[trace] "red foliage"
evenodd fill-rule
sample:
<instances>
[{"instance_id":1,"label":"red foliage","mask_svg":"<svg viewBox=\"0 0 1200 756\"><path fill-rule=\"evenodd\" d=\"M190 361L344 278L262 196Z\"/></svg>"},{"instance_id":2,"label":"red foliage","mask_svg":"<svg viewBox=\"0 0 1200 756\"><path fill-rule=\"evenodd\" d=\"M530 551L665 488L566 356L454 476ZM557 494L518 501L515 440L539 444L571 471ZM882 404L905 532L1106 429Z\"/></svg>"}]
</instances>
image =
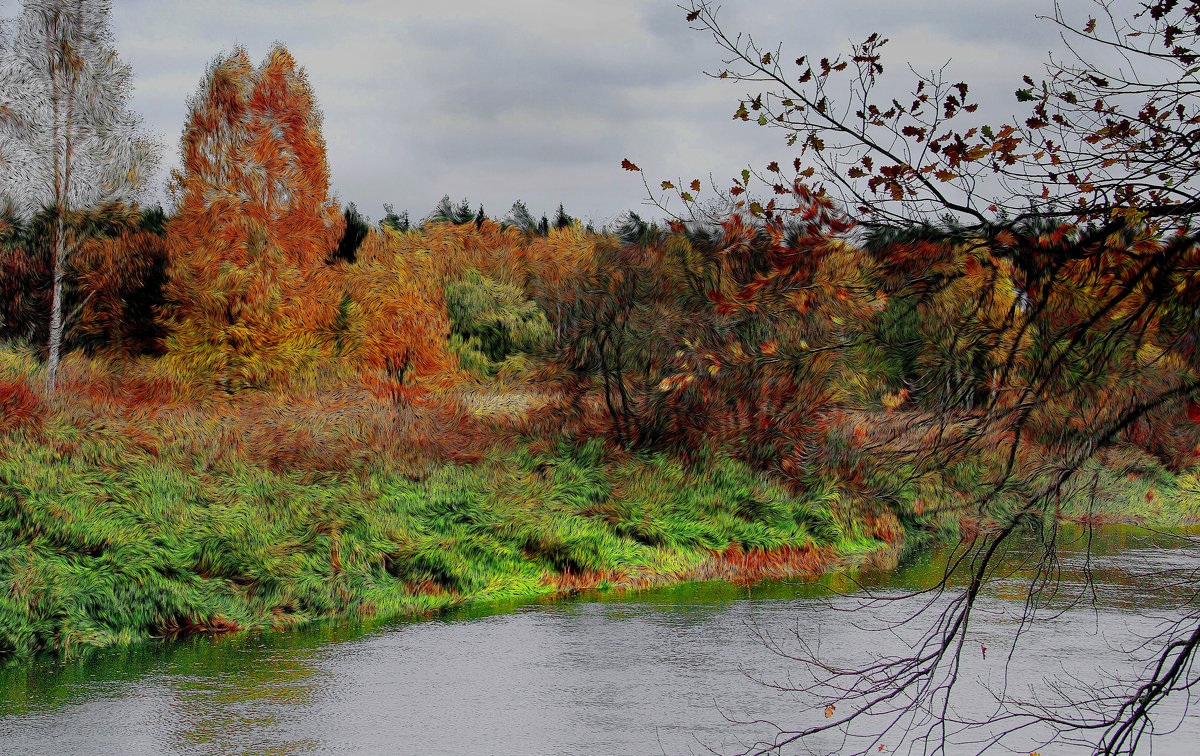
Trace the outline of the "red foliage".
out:
<instances>
[{"instance_id":1,"label":"red foliage","mask_svg":"<svg viewBox=\"0 0 1200 756\"><path fill-rule=\"evenodd\" d=\"M49 316L51 305L51 266L48 258L22 248L0 246L0 337L11 339L18 338L34 343L44 343L48 337Z\"/></svg>"},{"instance_id":2,"label":"red foliage","mask_svg":"<svg viewBox=\"0 0 1200 756\"><path fill-rule=\"evenodd\" d=\"M13 432L27 429L37 431L41 429L47 412L47 407L44 401L23 382L0 381L0 435L5 435Z\"/></svg>"},{"instance_id":3,"label":"red foliage","mask_svg":"<svg viewBox=\"0 0 1200 756\"><path fill-rule=\"evenodd\" d=\"M733 544L722 551L713 551L711 561L699 574L706 578L715 577L736 582L754 583L767 578L819 573L826 568L830 554L812 546L798 547L789 545L770 550L754 549L744 550L737 544Z\"/></svg>"},{"instance_id":4,"label":"red foliage","mask_svg":"<svg viewBox=\"0 0 1200 756\"><path fill-rule=\"evenodd\" d=\"M124 380L122 387L124 400L128 408L149 407L159 407L172 401L174 394L174 387L168 379L159 377L153 378L143 378L131 377Z\"/></svg>"},{"instance_id":5,"label":"red foliage","mask_svg":"<svg viewBox=\"0 0 1200 756\"><path fill-rule=\"evenodd\" d=\"M1194 423L1200 423L1200 404L1193 400L1189 400L1186 410L1186 413L1189 420Z\"/></svg>"},{"instance_id":6,"label":"red foliage","mask_svg":"<svg viewBox=\"0 0 1200 756\"><path fill-rule=\"evenodd\" d=\"M77 341L114 354L161 354L164 348L162 330L156 316L161 299L168 254L166 238L144 231L127 231L117 237L96 239L86 243L72 261L81 307L72 329L72 336Z\"/></svg>"}]
</instances>

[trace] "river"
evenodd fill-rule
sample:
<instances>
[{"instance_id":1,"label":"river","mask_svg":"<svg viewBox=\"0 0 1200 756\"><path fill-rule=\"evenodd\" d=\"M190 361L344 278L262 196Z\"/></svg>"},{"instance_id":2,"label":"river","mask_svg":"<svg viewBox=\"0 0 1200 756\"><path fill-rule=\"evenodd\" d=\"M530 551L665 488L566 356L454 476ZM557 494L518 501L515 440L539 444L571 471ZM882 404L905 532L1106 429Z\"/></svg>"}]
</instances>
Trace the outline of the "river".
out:
<instances>
[{"instance_id":1,"label":"river","mask_svg":"<svg viewBox=\"0 0 1200 756\"><path fill-rule=\"evenodd\" d=\"M207 638L100 653L85 659L0 669L0 752L16 754L244 754L355 753L472 754L646 754L735 753L774 731L766 724L744 725L733 721L767 720L790 726L822 721L823 709L812 697L778 691L761 683L803 679L800 667L765 648L759 635L777 639L786 651L795 633L820 644L827 658L862 662L867 651L898 652L904 633L876 632L855 625L878 625L903 608L895 605L867 612L830 611L856 605L855 582L886 594L925 585L941 568L935 551L892 573L827 576L816 583L778 580L749 587L715 583L690 584L630 594L470 607L432 619L363 626L319 626L291 632ZM1077 546L1063 554L1064 584L1069 589L1081 586L1079 569L1089 558L1096 580L1087 603L1067 608L1027 629L1006 680L1010 690L1026 689L1039 694L1074 675L1085 683L1133 669L1122 651L1163 619L1178 616L1191 588L1159 586L1144 573L1161 566L1200 568L1200 550L1128 529L1110 529L1095 542L1089 556ZM1021 608L1028 573L1019 571L990 587L975 619L955 704L976 712L991 701L985 685L998 686ZM1178 729L1155 739L1153 754L1195 756L1200 742L1200 717L1184 717L1182 702L1173 700L1160 716L1160 727ZM814 753L837 752L843 742L832 735L808 744ZM880 743L891 753L919 752L893 734ZM1064 744L1050 745L1041 756L1078 753ZM959 742L948 754L977 751Z\"/></svg>"}]
</instances>

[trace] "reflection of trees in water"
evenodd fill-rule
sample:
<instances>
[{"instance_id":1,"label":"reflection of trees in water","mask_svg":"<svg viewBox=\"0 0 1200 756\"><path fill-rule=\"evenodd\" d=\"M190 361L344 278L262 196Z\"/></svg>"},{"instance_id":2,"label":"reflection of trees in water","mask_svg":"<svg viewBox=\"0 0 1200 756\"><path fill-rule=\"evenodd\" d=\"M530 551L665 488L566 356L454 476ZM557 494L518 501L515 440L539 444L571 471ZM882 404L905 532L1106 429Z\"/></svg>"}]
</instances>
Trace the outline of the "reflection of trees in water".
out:
<instances>
[{"instance_id":1,"label":"reflection of trees in water","mask_svg":"<svg viewBox=\"0 0 1200 756\"><path fill-rule=\"evenodd\" d=\"M116 650L101 651L63 663L44 661L0 671L0 692L5 703L0 713L10 717L54 715L79 705L103 707L104 719L129 728L129 739L149 738L166 752L224 752L231 742L262 753L309 752L317 743L310 738L289 740L282 727L290 711L319 701L331 677L322 664L324 649L351 634L334 628L317 626L293 632L231 637L198 637L161 644L147 644Z\"/></svg>"},{"instance_id":2,"label":"reflection of trees in water","mask_svg":"<svg viewBox=\"0 0 1200 756\"><path fill-rule=\"evenodd\" d=\"M237 750L285 754L310 750L318 744L309 738L290 742L280 727L286 720L288 710L310 704L319 699L331 676L320 664L320 648L310 637L296 646L281 644L258 644L244 638L231 645L218 640L193 644L187 657L171 659L171 677L166 680L170 708L163 710L160 718L163 728L161 740L173 750L187 750L202 746L216 746L216 752L227 752L221 745L237 743Z\"/></svg>"},{"instance_id":3,"label":"reflection of trees in water","mask_svg":"<svg viewBox=\"0 0 1200 756\"><path fill-rule=\"evenodd\" d=\"M1193 589L1177 579L1200 568L1200 550L1185 537L1122 526L1093 531L1077 527L1060 540L1060 572L1056 577L1057 590L1038 598L1038 622L1029 622L1030 583L1039 573L1038 537L1023 533L994 565L996 573L976 598L974 620L961 651L953 699L945 707L921 712L946 722L933 741L917 716L880 738L877 733L895 722L895 716L867 715L858 736L825 730L808 738L816 753L853 753L885 745L887 752L975 752L993 739L1004 737L1005 747L1029 753L1056 736L1053 754L1093 753L1096 737L1062 738L1053 725L1028 717L1014 730L1012 714L996 700L998 695L1049 718L1074 709L1081 701L1126 690L1122 682L1139 675L1158 658L1159 647L1151 641L1183 618ZM754 752L764 749L785 722L790 729L819 728L841 713L839 703L822 701L807 689L816 677L803 671L819 657L823 671L858 670L864 656L885 660L903 658L921 645L928 627L912 620L911 596L920 594L930 612L948 613L968 577L955 573L937 595L919 593L942 583L954 549L946 548L924 553L891 575L860 574L846 593L815 599L796 611L795 625L780 633L778 627L754 626L767 650L788 663L756 666L771 671L752 675L759 682L788 696L795 709L786 720L763 717L730 717L745 743L757 743ZM1185 700L1173 699L1163 703L1155 721L1178 724L1186 714ZM1199 736L1193 723L1172 740L1160 744L1166 752ZM1008 665L1018 638L1024 664Z\"/></svg>"}]
</instances>

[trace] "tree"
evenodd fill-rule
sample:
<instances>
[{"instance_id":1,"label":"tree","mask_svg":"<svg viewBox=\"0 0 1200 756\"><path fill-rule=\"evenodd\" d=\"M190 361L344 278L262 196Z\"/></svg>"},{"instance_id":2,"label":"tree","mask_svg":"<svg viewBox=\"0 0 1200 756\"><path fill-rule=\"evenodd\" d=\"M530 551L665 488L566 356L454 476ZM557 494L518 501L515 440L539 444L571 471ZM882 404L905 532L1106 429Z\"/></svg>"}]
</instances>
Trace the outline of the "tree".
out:
<instances>
[{"instance_id":1,"label":"tree","mask_svg":"<svg viewBox=\"0 0 1200 756\"><path fill-rule=\"evenodd\" d=\"M1031 104L1032 116L1021 123L990 125L982 121L966 82L951 83L942 70L916 75L905 96L894 84L885 89L883 50L889 40L876 33L835 59L784 56L780 46L768 51L747 35L731 35L719 25L713 4L694 0L686 19L707 34L729 55L715 78L770 86L741 100L733 118L784 131L787 146L799 148L790 165L772 161L762 170L747 169L729 190L732 196L744 195L755 177L777 197L756 211L760 214L803 209L785 206L795 181L812 184L819 194L827 192L861 215L860 225L938 221L949 212L976 226L1048 217L1112 220L1113 213L1134 210L1149 218L1185 219L1200 211L1200 157L1194 149L1200 117L1197 111L1196 3L1171 0L1138 4L1093 1L1096 16L1069 17L1057 2L1047 20L1060 28L1068 48L1064 58L1051 58L1042 81L1025 75L1016 99ZM690 208L698 207L700 184L695 180L688 189L664 181ZM1089 52L1116 51L1094 63Z\"/></svg>"},{"instance_id":2,"label":"tree","mask_svg":"<svg viewBox=\"0 0 1200 756\"><path fill-rule=\"evenodd\" d=\"M459 225L465 225L474 221L476 215L471 209L468 201L465 197L456 207L447 193L439 202L433 211L425 219L424 223L433 223L438 222Z\"/></svg>"},{"instance_id":3,"label":"tree","mask_svg":"<svg viewBox=\"0 0 1200 756\"><path fill-rule=\"evenodd\" d=\"M399 214L394 212L394 206L389 203L384 203L385 216L380 222L380 228L389 228L395 231L401 232L409 230L409 223L407 210Z\"/></svg>"},{"instance_id":4,"label":"tree","mask_svg":"<svg viewBox=\"0 0 1200 756\"><path fill-rule=\"evenodd\" d=\"M340 241L328 260L330 264L338 260L345 260L353 264L356 259L356 251L368 234L370 229L369 222L361 216L354 203L349 203L344 212L344 231Z\"/></svg>"},{"instance_id":5,"label":"tree","mask_svg":"<svg viewBox=\"0 0 1200 756\"><path fill-rule=\"evenodd\" d=\"M329 193L329 172L321 126L321 114L305 73L281 44L271 48L261 66L254 67L243 48L213 61L194 96L182 138L182 171L173 172L170 188L177 208L167 225L170 253L165 314L170 330L166 345L171 356L215 379L228 390L272 384L293 377L298 369L334 352L340 294L336 271L326 263L345 235L339 221L349 224L350 239L366 227L349 214L343 219Z\"/></svg>"},{"instance_id":6,"label":"tree","mask_svg":"<svg viewBox=\"0 0 1200 756\"><path fill-rule=\"evenodd\" d=\"M685 10L692 27L711 36L728 56L714 77L755 86L739 103L734 118L781 130L794 159L743 170L727 192L735 205L769 224L812 211L801 190L837 200L857 216L859 241L875 256L893 345L902 352L895 371L910 382L927 420L917 434L911 421L896 435L877 430L869 448L903 462L914 478L952 466L967 457L985 461L986 485L956 512L993 520L996 527L966 536L944 579L917 597L933 620L910 654L837 670L813 655L804 659L816 677L804 690L826 698L826 723L780 732L750 750L766 753L832 728L878 735L916 720L934 751L945 750L944 722L976 601L1016 534L1033 524L1045 544L1023 621L1034 621L1054 583L1057 548L1056 506L1088 487L1070 486L1086 463L1124 438L1156 449L1146 426L1184 435L1188 452L1178 464L1195 464L1196 433L1187 413L1200 397L1200 356L1193 333L1200 296L1200 246L1195 221L1200 208L1200 53L1200 1L1093 2L1093 14L1075 15L1056 2L1046 20L1060 28L1066 52L1049 60L1043 77L1025 76L1015 95L1031 109L1028 119L1014 123L985 123L966 82L917 73L905 96L884 86L883 37L874 33L839 58L796 57L721 28L714 4L693 0ZM1155 704L1200 682L1194 663L1200 643L1200 613L1193 607L1154 640L1157 657L1142 679L1077 700L1072 711L1027 705L995 689L1005 724L979 750L1033 721L1082 736L1097 732L1099 753L1132 753L1152 731ZM686 208L672 223L682 231L703 218L699 180L661 182ZM667 195L649 189L652 200L667 211ZM749 199L758 185L770 192L770 201ZM1052 451L1050 463L1038 462L1034 449ZM1195 574L1182 570L1178 578L1195 584Z\"/></svg>"},{"instance_id":7,"label":"tree","mask_svg":"<svg viewBox=\"0 0 1200 756\"><path fill-rule=\"evenodd\" d=\"M106 0L25 0L13 35L0 60L0 191L26 215L48 205L56 216L47 384L47 393L53 396L63 337L63 284L67 261L83 239L68 239L67 220L74 209L133 200L143 188L158 159L155 147L140 131L138 117L125 108L132 81L132 69L118 59L110 29L111 3Z\"/></svg>"},{"instance_id":8,"label":"tree","mask_svg":"<svg viewBox=\"0 0 1200 756\"><path fill-rule=\"evenodd\" d=\"M506 223L524 232L531 234L536 230L537 222L533 217L526 206L522 201L518 200L513 205L508 215L505 220Z\"/></svg>"},{"instance_id":9,"label":"tree","mask_svg":"<svg viewBox=\"0 0 1200 756\"><path fill-rule=\"evenodd\" d=\"M560 203L556 212L553 224L555 228L561 229L571 227L576 221L566 213L563 204Z\"/></svg>"}]
</instances>

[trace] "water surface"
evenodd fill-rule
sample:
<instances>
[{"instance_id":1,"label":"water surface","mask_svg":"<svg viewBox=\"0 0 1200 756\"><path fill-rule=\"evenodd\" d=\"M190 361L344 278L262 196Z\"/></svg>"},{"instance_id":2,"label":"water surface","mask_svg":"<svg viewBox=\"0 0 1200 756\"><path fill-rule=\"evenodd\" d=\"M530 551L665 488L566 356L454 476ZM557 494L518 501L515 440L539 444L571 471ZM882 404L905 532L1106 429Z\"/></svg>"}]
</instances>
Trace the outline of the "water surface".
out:
<instances>
[{"instance_id":1,"label":"water surface","mask_svg":"<svg viewBox=\"0 0 1200 756\"><path fill-rule=\"evenodd\" d=\"M204 639L104 653L82 660L0 670L0 752L19 754L291 754L295 753L576 754L735 753L774 732L768 724L738 725L739 721L764 720L792 727L823 720L823 706L810 696L781 692L762 684L804 680L801 668L766 649L759 636L776 639L784 650L795 649L794 634L819 644L825 659L862 662L867 651L901 652L904 634L861 629L897 617L912 605L890 605L867 612L830 611L829 588L853 592L855 580L887 594L924 585L940 568L938 555L930 555L892 574L828 577L819 583L773 582L750 587L710 583L571 600L470 607L435 619L398 622L373 628L324 626L287 633ZM1051 684L1078 677L1086 684L1107 673L1133 672L1122 650L1180 611L1189 595L1187 587L1163 588L1144 574L1157 566L1200 567L1200 553L1165 539L1143 539L1130 531L1113 531L1099 541L1090 556L1076 549L1064 557L1064 597L1074 590L1089 600L1029 627L1021 641L1022 653L1006 672L1006 659L1024 602L1027 575L1019 572L995 585L983 603L972 633L956 704L969 713L987 712L991 700L984 685L1043 694ZM1200 724L1183 716L1182 701L1164 713L1163 727L1183 723L1178 733L1155 741L1154 754L1195 756ZM835 752L843 742L832 736L809 744L815 753ZM1084 585L1078 570L1088 559L1094 568L1095 586ZM909 751L897 735L884 744L891 753ZM1078 752L1061 745L1042 749L1043 756ZM853 606L855 596L833 599L835 609ZM961 743L949 753L975 752Z\"/></svg>"}]
</instances>

